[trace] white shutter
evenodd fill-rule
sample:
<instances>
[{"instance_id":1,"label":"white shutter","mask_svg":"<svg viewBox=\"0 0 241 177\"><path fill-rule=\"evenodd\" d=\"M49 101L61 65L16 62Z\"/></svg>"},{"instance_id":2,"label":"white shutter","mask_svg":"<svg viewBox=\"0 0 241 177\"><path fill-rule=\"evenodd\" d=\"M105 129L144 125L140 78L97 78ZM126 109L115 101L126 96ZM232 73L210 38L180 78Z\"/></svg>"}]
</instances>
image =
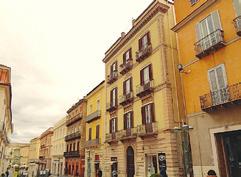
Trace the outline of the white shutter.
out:
<instances>
[{"instance_id":1,"label":"white shutter","mask_svg":"<svg viewBox=\"0 0 241 177\"><path fill-rule=\"evenodd\" d=\"M233 0L234 7L236 12L237 16L240 16L241 14L241 0Z\"/></svg>"},{"instance_id":2,"label":"white shutter","mask_svg":"<svg viewBox=\"0 0 241 177\"><path fill-rule=\"evenodd\" d=\"M216 11L212 13L211 16L213 22L214 28L214 30L222 29L221 24L221 23L218 11Z\"/></svg>"},{"instance_id":3,"label":"white shutter","mask_svg":"<svg viewBox=\"0 0 241 177\"><path fill-rule=\"evenodd\" d=\"M218 88L216 76L215 69L213 69L209 71L208 74L209 81L211 90L213 92L218 90Z\"/></svg>"},{"instance_id":4,"label":"white shutter","mask_svg":"<svg viewBox=\"0 0 241 177\"><path fill-rule=\"evenodd\" d=\"M196 33L197 41L198 41L202 38L202 34L201 25L199 22L197 25L196 23Z\"/></svg>"}]
</instances>

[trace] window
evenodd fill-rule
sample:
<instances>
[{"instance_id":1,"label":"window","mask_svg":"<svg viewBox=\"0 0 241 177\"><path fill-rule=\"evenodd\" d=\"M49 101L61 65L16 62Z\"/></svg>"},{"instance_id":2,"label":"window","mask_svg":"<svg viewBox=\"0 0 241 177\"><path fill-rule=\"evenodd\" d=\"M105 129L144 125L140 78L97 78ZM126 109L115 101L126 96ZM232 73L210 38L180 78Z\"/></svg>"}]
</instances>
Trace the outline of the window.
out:
<instances>
[{"instance_id":1,"label":"window","mask_svg":"<svg viewBox=\"0 0 241 177\"><path fill-rule=\"evenodd\" d=\"M111 107L113 107L117 106L117 88L113 88L115 89L112 89L110 95L110 99Z\"/></svg>"},{"instance_id":2,"label":"window","mask_svg":"<svg viewBox=\"0 0 241 177\"><path fill-rule=\"evenodd\" d=\"M99 112L100 108L100 100L97 100L97 109Z\"/></svg>"},{"instance_id":3,"label":"window","mask_svg":"<svg viewBox=\"0 0 241 177\"><path fill-rule=\"evenodd\" d=\"M92 130L93 129L89 128L89 140L93 139L92 138Z\"/></svg>"},{"instance_id":4,"label":"window","mask_svg":"<svg viewBox=\"0 0 241 177\"><path fill-rule=\"evenodd\" d=\"M110 133L115 133L117 130L117 118L112 118L110 121Z\"/></svg>"},{"instance_id":5,"label":"window","mask_svg":"<svg viewBox=\"0 0 241 177\"><path fill-rule=\"evenodd\" d=\"M124 114L124 127L125 131L127 129L133 128L134 125L133 120L133 112L131 111L129 112Z\"/></svg>"},{"instance_id":6,"label":"window","mask_svg":"<svg viewBox=\"0 0 241 177\"><path fill-rule=\"evenodd\" d=\"M234 7L236 12L237 16L240 16L241 14L241 0L233 0Z\"/></svg>"},{"instance_id":7,"label":"window","mask_svg":"<svg viewBox=\"0 0 241 177\"><path fill-rule=\"evenodd\" d=\"M199 1L197 0L190 0L191 5L193 5L197 2Z\"/></svg>"},{"instance_id":8,"label":"window","mask_svg":"<svg viewBox=\"0 0 241 177\"><path fill-rule=\"evenodd\" d=\"M72 149L72 144L70 144L69 152L70 151L71 153Z\"/></svg>"},{"instance_id":9,"label":"window","mask_svg":"<svg viewBox=\"0 0 241 177\"><path fill-rule=\"evenodd\" d=\"M141 80L141 85L142 85L149 83L152 79L153 81L152 66L153 65L148 65L148 66L141 70L140 74Z\"/></svg>"},{"instance_id":10,"label":"window","mask_svg":"<svg viewBox=\"0 0 241 177\"><path fill-rule=\"evenodd\" d=\"M196 26L197 36L198 41L208 36L208 35L210 36L203 41L205 43L206 43L216 37L214 33L215 31L220 30L222 29L219 15L218 11L216 11L212 13L207 17L203 20L199 22Z\"/></svg>"},{"instance_id":11,"label":"window","mask_svg":"<svg viewBox=\"0 0 241 177\"><path fill-rule=\"evenodd\" d=\"M100 127L98 124L96 127L96 139L99 139L99 135Z\"/></svg>"},{"instance_id":12,"label":"window","mask_svg":"<svg viewBox=\"0 0 241 177\"><path fill-rule=\"evenodd\" d=\"M142 116L142 124L149 124L153 122L154 122L155 118L154 120L154 104L152 103L147 105L146 105L141 108Z\"/></svg>"},{"instance_id":13,"label":"window","mask_svg":"<svg viewBox=\"0 0 241 177\"><path fill-rule=\"evenodd\" d=\"M77 151L79 151L79 140L77 143Z\"/></svg>"},{"instance_id":14,"label":"window","mask_svg":"<svg viewBox=\"0 0 241 177\"><path fill-rule=\"evenodd\" d=\"M130 93L132 90L132 78L127 79L125 82L124 80L123 87L123 94L126 95L130 94Z\"/></svg>"},{"instance_id":15,"label":"window","mask_svg":"<svg viewBox=\"0 0 241 177\"><path fill-rule=\"evenodd\" d=\"M123 55L123 64L124 64L128 63L126 62L132 59L132 50L130 47L130 49L126 51Z\"/></svg>"},{"instance_id":16,"label":"window","mask_svg":"<svg viewBox=\"0 0 241 177\"><path fill-rule=\"evenodd\" d=\"M117 61L115 62L111 65L111 73L118 71L117 70Z\"/></svg>"},{"instance_id":17,"label":"window","mask_svg":"<svg viewBox=\"0 0 241 177\"><path fill-rule=\"evenodd\" d=\"M148 47L149 44L150 46L150 33L149 32L147 33L140 39L139 40L139 50L142 50Z\"/></svg>"},{"instance_id":18,"label":"window","mask_svg":"<svg viewBox=\"0 0 241 177\"><path fill-rule=\"evenodd\" d=\"M75 143L73 143L73 151L75 151Z\"/></svg>"},{"instance_id":19,"label":"window","mask_svg":"<svg viewBox=\"0 0 241 177\"><path fill-rule=\"evenodd\" d=\"M211 69L208 71L208 75L210 86L212 98L213 104L219 104L223 102L227 101L228 97L227 80L226 75L225 68L224 64L221 64L216 67Z\"/></svg>"}]
</instances>

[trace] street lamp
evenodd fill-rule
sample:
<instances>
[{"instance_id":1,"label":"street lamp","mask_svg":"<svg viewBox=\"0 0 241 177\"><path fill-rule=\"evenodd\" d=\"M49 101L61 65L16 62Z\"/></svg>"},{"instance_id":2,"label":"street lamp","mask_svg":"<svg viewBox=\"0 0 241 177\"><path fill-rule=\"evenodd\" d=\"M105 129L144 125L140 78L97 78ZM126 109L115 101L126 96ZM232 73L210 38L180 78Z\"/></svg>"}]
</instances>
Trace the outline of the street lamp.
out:
<instances>
[{"instance_id":1,"label":"street lamp","mask_svg":"<svg viewBox=\"0 0 241 177\"><path fill-rule=\"evenodd\" d=\"M181 133L182 149L183 154L184 172L185 177L193 177L192 159L190 143L189 132L190 129L192 129L194 128L186 124L183 124L179 127L175 127L172 129L174 133Z\"/></svg>"}]
</instances>

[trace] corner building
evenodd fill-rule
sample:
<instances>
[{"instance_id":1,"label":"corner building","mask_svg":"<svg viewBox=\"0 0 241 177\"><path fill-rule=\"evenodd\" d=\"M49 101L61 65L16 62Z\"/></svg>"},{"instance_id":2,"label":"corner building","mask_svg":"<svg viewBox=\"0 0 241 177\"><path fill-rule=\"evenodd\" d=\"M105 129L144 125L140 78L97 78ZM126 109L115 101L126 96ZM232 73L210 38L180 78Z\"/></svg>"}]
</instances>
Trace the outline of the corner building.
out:
<instances>
[{"instance_id":1,"label":"corner building","mask_svg":"<svg viewBox=\"0 0 241 177\"><path fill-rule=\"evenodd\" d=\"M177 87L181 83L177 83L178 77L175 69L177 62L177 53L175 35L170 29L174 24L173 5L163 0L154 0L147 8L136 20L133 20L133 26L127 34L122 33L120 38L108 49L103 60L105 64L106 96L106 104L105 140L106 141L104 175L106 177L150 177L153 173L166 174L170 177L179 177L181 174L176 133L171 133L171 129L178 125L180 119L177 104L178 97L176 93Z\"/></svg>"},{"instance_id":2,"label":"corner building","mask_svg":"<svg viewBox=\"0 0 241 177\"><path fill-rule=\"evenodd\" d=\"M177 24L172 28L178 35L180 63L180 68L185 99L186 111L186 115L188 122L193 128L190 132L190 136L192 153L194 176L199 177L206 176L209 170L215 170L218 177L241 177L241 171L241 111L240 107L241 97L241 57L240 53L241 49L241 0L184 0L180 1L176 0L174 4L176 13L176 18Z\"/></svg>"},{"instance_id":3,"label":"corner building","mask_svg":"<svg viewBox=\"0 0 241 177\"><path fill-rule=\"evenodd\" d=\"M85 172L85 176L88 177L96 177L99 168L102 169L104 165L104 131L104 118L106 110L105 109L105 81L103 81L98 85L86 95L85 99L87 100L87 115L85 121L86 119L86 133L85 154L85 165L86 167Z\"/></svg>"},{"instance_id":4,"label":"corner building","mask_svg":"<svg viewBox=\"0 0 241 177\"><path fill-rule=\"evenodd\" d=\"M65 174L69 176L77 176L84 177L84 173L85 169L84 165L85 163L85 127L86 105L86 101L85 99L81 99L76 103L67 111L68 115L66 121L67 131L67 135L65 136L66 148L66 152L64 152L65 162Z\"/></svg>"}]
</instances>

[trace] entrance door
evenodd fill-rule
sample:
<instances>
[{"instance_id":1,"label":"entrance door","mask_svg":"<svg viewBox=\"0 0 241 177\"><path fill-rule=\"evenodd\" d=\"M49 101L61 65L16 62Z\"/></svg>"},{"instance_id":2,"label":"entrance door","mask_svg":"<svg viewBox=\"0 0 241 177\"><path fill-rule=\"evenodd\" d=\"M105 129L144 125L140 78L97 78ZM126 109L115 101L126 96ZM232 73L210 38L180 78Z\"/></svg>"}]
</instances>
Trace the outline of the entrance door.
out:
<instances>
[{"instance_id":1,"label":"entrance door","mask_svg":"<svg viewBox=\"0 0 241 177\"><path fill-rule=\"evenodd\" d=\"M127 149L127 169L126 167L127 173L127 177L134 177L135 172L135 168L134 155L134 151L132 147L130 145Z\"/></svg>"},{"instance_id":2,"label":"entrance door","mask_svg":"<svg viewBox=\"0 0 241 177\"><path fill-rule=\"evenodd\" d=\"M222 155L224 157L219 158L219 161L220 167L225 167L226 169L226 173L230 174L229 175L229 177L240 177L241 175L241 131L234 131L232 132L224 133L217 135L220 136L221 136L221 138L217 138L217 140L220 139L222 144L218 149L219 152L223 152ZM227 176L224 174L220 175L223 176ZM221 174L223 170L221 168Z\"/></svg>"}]
</instances>

